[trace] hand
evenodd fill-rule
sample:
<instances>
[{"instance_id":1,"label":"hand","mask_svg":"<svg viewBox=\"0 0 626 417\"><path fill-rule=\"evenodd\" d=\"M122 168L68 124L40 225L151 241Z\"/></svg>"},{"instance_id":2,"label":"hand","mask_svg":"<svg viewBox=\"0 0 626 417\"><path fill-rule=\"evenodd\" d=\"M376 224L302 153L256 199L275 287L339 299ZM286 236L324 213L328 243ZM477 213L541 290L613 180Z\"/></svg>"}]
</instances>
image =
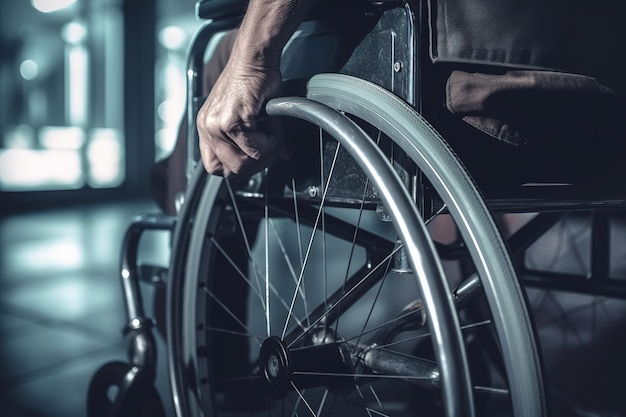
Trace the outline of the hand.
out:
<instances>
[{"instance_id":1,"label":"hand","mask_svg":"<svg viewBox=\"0 0 626 417\"><path fill-rule=\"evenodd\" d=\"M207 99L199 111L196 121L199 135L199 147L204 168L211 174L227 177L238 175L248 175L263 169L273 160L278 145L275 137L257 130L257 117L266 101L277 94L282 79L278 67L263 67L256 65L248 65L234 54L213 87Z\"/></svg>"}]
</instances>

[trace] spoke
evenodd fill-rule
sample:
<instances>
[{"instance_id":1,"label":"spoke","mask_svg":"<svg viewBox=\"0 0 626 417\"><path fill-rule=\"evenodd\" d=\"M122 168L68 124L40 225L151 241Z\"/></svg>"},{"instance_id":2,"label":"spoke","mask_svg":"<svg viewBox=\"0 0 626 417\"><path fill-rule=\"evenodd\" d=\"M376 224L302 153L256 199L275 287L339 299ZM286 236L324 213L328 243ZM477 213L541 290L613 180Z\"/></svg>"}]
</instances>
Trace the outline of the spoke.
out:
<instances>
[{"instance_id":1,"label":"spoke","mask_svg":"<svg viewBox=\"0 0 626 417\"><path fill-rule=\"evenodd\" d=\"M392 346L396 346L400 344L428 337L430 337L431 333L427 332L422 334L410 337L404 338L404 339L373 347L372 349L379 349L386 348ZM481 322L473 323L461 326L459 328L463 331L474 328L491 324L491 320L488 319ZM424 308L419 308L421 309L415 310L415 312L422 310Z\"/></svg>"},{"instance_id":2,"label":"spoke","mask_svg":"<svg viewBox=\"0 0 626 417\"><path fill-rule=\"evenodd\" d=\"M247 276L239 267L236 263L228 254L222 247L216 239L211 235L211 241L219 251L226 259L229 263L236 271L239 276L244 280L253 291L259 299L264 309L265 307L264 300L260 292L256 290L250 281Z\"/></svg>"},{"instance_id":3,"label":"spoke","mask_svg":"<svg viewBox=\"0 0 626 417\"><path fill-rule=\"evenodd\" d=\"M316 415L306 399L305 399L303 395L295 385L293 382L294 381L290 381L291 384L294 389L298 395L302 400L302 401L308 409L313 417L316 417Z\"/></svg>"},{"instance_id":4,"label":"spoke","mask_svg":"<svg viewBox=\"0 0 626 417\"><path fill-rule=\"evenodd\" d=\"M371 348L370 350L375 350L387 348L391 346L396 346L405 343L425 338L426 337L430 337L431 333L427 331L427 333L405 338L404 339L388 343L381 345L377 345Z\"/></svg>"},{"instance_id":5,"label":"spoke","mask_svg":"<svg viewBox=\"0 0 626 417\"><path fill-rule=\"evenodd\" d=\"M305 269L309 258L319 222L324 206L327 193L334 169L340 146L340 144L338 144L329 173L328 180L324 188L324 192L322 196L319 209L313 227L312 234L310 238L303 263L298 280L297 286L293 296L289 311L282 334L281 339L284 339L288 326L290 320L293 313L293 309L297 295L299 286L300 287L304 274Z\"/></svg>"},{"instance_id":6,"label":"spoke","mask_svg":"<svg viewBox=\"0 0 626 417\"><path fill-rule=\"evenodd\" d=\"M295 404L290 395L287 397L291 403L293 407L293 411L292 412L291 417L295 417L298 416L297 410L299 406L302 401L302 397L298 396L295 402Z\"/></svg>"},{"instance_id":7,"label":"spoke","mask_svg":"<svg viewBox=\"0 0 626 417\"><path fill-rule=\"evenodd\" d=\"M265 303L266 307L265 312L266 316L267 336L271 337L270 307L271 307L269 296L270 298L270 278L269 263L270 265L269 256L269 215L268 192L268 181L265 181L265 189L264 196L265 200L264 209L264 215L265 223L264 221L265 239ZM267 179L267 167L265 170L265 176Z\"/></svg>"},{"instance_id":8,"label":"spoke","mask_svg":"<svg viewBox=\"0 0 626 417\"><path fill-rule=\"evenodd\" d=\"M247 277L240 269L232 259L221 246L217 240L213 237L211 237L211 242L217 247L220 252L235 269L240 277L246 282L251 290L252 290L259 300L264 310L266 308L263 296L257 290ZM269 286L271 291L277 298L286 311L288 311L289 307L286 302L281 296L272 283L270 281ZM304 330L305 326L301 321L296 318L296 324Z\"/></svg>"},{"instance_id":9,"label":"spoke","mask_svg":"<svg viewBox=\"0 0 626 417\"><path fill-rule=\"evenodd\" d=\"M256 337L252 334L244 332L240 332L232 330L214 327L212 326L208 326L204 328L206 329L204 330L217 333L222 333L240 336L248 338L253 338Z\"/></svg>"},{"instance_id":10,"label":"spoke","mask_svg":"<svg viewBox=\"0 0 626 417\"><path fill-rule=\"evenodd\" d=\"M279 293L274 285L270 282L270 288L272 292L278 299L283 307L284 307L285 311L289 311L289 306ZM294 317L297 327L299 327L304 331L306 328L305 324L299 319L296 317Z\"/></svg>"},{"instance_id":11,"label":"spoke","mask_svg":"<svg viewBox=\"0 0 626 417\"><path fill-rule=\"evenodd\" d=\"M487 325L491 324L493 322L489 319L486 319L486 320L479 322L468 324L464 325L460 327L462 331L470 329Z\"/></svg>"},{"instance_id":12,"label":"spoke","mask_svg":"<svg viewBox=\"0 0 626 417\"><path fill-rule=\"evenodd\" d=\"M262 293L259 275L258 271L258 267L254 261L252 254L250 245L243 225L243 220L242 220L240 211L238 207L236 199L229 180L227 179L224 181L228 190L239 227L240 228L246 249L248 258L253 266L253 272L255 276L258 292L260 294ZM265 305L264 308L268 308Z\"/></svg>"},{"instance_id":13,"label":"spoke","mask_svg":"<svg viewBox=\"0 0 626 417\"><path fill-rule=\"evenodd\" d=\"M327 268L328 264L326 256L327 255L326 250L327 237L326 232L326 215L325 211L322 217L322 223L321 227L322 231L322 249L323 281L323 289L325 308L328 309L327 299L328 301L328 279ZM324 160L324 150L323 131L320 127L319 131L320 173L320 184L324 184L323 176L325 171L324 168L325 167ZM310 325L310 323L307 315L307 324Z\"/></svg>"},{"instance_id":14,"label":"spoke","mask_svg":"<svg viewBox=\"0 0 626 417\"><path fill-rule=\"evenodd\" d=\"M225 305L205 286L203 289L207 294L227 312L244 330L252 335L252 333L248 327ZM261 343L258 337L252 336L259 346L261 346Z\"/></svg>"},{"instance_id":15,"label":"spoke","mask_svg":"<svg viewBox=\"0 0 626 417\"><path fill-rule=\"evenodd\" d=\"M385 257L382 261L368 272L356 285L347 292L335 303L327 309L326 309L324 313L312 323L299 335L292 341L290 342L288 347L292 346L299 340L310 330L323 320L331 312L338 306L349 296L365 282L376 272L378 268L392 258L397 251L395 248L390 254Z\"/></svg>"},{"instance_id":16,"label":"spoke","mask_svg":"<svg viewBox=\"0 0 626 417\"><path fill-rule=\"evenodd\" d=\"M372 415L371 414L370 412L372 412L380 416L387 417L389 417L389 414L373 409L369 407L367 407L368 414Z\"/></svg>"},{"instance_id":17,"label":"spoke","mask_svg":"<svg viewBox=\"0 0 626 417\"><path fill-rule=\"evenodd\" d=\"M301 268L303 265L302 238L300 228L299 211L296 195L296 188L295 179L292 174L291 184L292 182L292 194L294 209L295 221L298 246L300 265Z\"/></svg>"},{"instance_id":18,"label":"spoke","mask_svg":"<svg viewBox=\"0 0 626 417\"><path fill-rule=\"evenodd\" d=\"M378 300L388 273L391 264L392 258L390 258L385 269L382 280L380 284L377 292L375 298L372 303L365 321L362 328L360 335L358 337L356 344L359 345L362 337L365 333L365 329L373 313L374 308Z\"/></svg>"},{"instance_id":19,"label":"spoke","mask_svg":"<svg viewBox=\"0 0 626 417\"><path fill-rule=\"evenodd\" d=\"M369 407L364 403L360 403L354 400L345 401L347 406L349 404L354 406L363 407L368 413L371 417L371 413L373 413L379 416L385 417L389 417L389 414L387 413L375 394L374 395L382 411L377 410L373 408ZM370 386L369 386L373 393L373 389L370 384ZM360 390L359 393L360 395Z\"/></svg>"},{"instance_id":20,"label":"spoke","mask_svg":"<svg viewBox=\"0 0 626 417\"><path fill-rule=\"evenodd\" d=\"M425 376L397 375L377 374L344 373L319 372L294 371L292 375L315 376L340 377L354 378L371 379L381 379L404 380L429 380L432 378Z\"/></svg>"},{"instance_id":21,"label":"spoke","mask_svg":"<svg viewBox=\"0 0 626 417\"><path fill-rule=\"evenodd\" d=\"M297 241L298 250L299 256L299 268L302 269L303 267L302 237L300 220L299 213L299 206L297 202L296 193L295 175L292 175L291 184L292 182L292 193L294 209L294 217ZM300 288L300 293L303 300L305 311L305 313L308 317L308 306L306 301L304 285ZM294 278L294 282L297 282L295 270L293 268L290 260L288 257L284 257ZM278 235L278 233L276 233L278 239L279 239L283 252L286 253L282 244L282 240ZM293 170L293 164L292 167Z\"/></svg>"},{"instance_id":22,"label":"spoke","mask_svg":"<svg viewBox=\"0 0 626 417\"><path fill-rule=\"evenodd\" d=\"M322 233L322 269L323 279L322 277L324 300L325 308L328 309L328 271L327 248L326 219L325 212L322 218L322 223L321 227ZM311 325L310 324L307 313L307 324Z\"/></svg>"},{"instance_id":23,"label":"spoke","mask_svg":"<svg viewBox=\"0 0 626 417\"><path fill-rule=\"evenodd\" d=\"M278 232L277 228L272 218L270 221L274 235L281 251L283 257L293 279L293 282L297 285L298 281L298 277L292 263L280 234ZM303 301L305 310L305 313L308 317L308 305L305 293L303 288L300 288L300 295Z\"/></svg>"},{"instance_id":24,"label":"spoke","mask_svg":"<svg viewBox=\"0 0 626 417\"><path fill-rule=\"evenodd\" d=\"M379 398L374 389L370 384L369 386L370 390L376 401L378 405L384 414L385 415L387 415L385 408Z\"/></svg>"},{"instance_id":25,"label":"spoke","mask_svg":"<svg viewBox=\"0 0 626 417\"><path fill-rule=\"evenodd\" d=\"M435 218L441 214L447 209L447 205L445 203L438 211L425 220L425 225L428 226Z\"/></svg>"},{"instance_id":26,"label":"spoke","mask_svg":"<svg viewBox=\"0 0 626 417\"><path fill-rule=\"evenodd\" d=\"M509 395L510 393L511 392L507 389L503 388L490 387L478 386L474 386L473 389L477 392L491 394L505 395Z\"/></svg>"},{"instance_id":27,"label":"spoke","mask_svg":"<svg viewBox=\"0 0 626 417\"><path fill-rule=\"evenodd\" d=\"M355 385L355 388L361 399L363 403L362 404L364 408L367 412L370 417L372 417L372 415L370 411L370 407L367 406L366 403L365 399L358 385Z\"/></svg>"},{"instance_id":28,"label":"spoke","mask_svg":"<svg viewBox=\"0 0 626 417\"><path fill-rule=\"evenodd\" d=\"M325 389L323 396L320 402L317 413L318 416L322 414L322 411L326 402L329 391L328 389Z\"/></svg>"},{"instance_id":29,"label":"spoke","mask_svg":"<svg viewBox=\"0 0 626 417\"><path fill-rule=\"evenodd\" d=\"M408 311L386 322L366 331L365 331L358 335L357 335L345 340L348 341L355 340L355 339L359 340L363 336L377 331L393 324L398 321L405 319L414 314L422 312L424 308L420 306L420 308L413 310Z\"/></svg>"},{"instance_id":30,"label":"spoke","mask_svg":"<svg viewBox=\"0 0 626 417\"><path fill-rule=\"evenodd\" d=\"M366 178L365 184L359 208L357 221L355 226L348 259L342 290L342 292L345 291L346 284L348 280L349 276L355 249L358 232L359 231L362 218L365 201L365 197L367 192L367 188L369 184L369 178ZM335 328L336 333L339 327L339 323L340 311L338 317ZM373 302L372 309L373 309L374 304ZM337 335L335 333L335 339ZM387 269L385 273L386 276ZM382 282L381 285L382 288Z\"/></svg>"}]
</instances>

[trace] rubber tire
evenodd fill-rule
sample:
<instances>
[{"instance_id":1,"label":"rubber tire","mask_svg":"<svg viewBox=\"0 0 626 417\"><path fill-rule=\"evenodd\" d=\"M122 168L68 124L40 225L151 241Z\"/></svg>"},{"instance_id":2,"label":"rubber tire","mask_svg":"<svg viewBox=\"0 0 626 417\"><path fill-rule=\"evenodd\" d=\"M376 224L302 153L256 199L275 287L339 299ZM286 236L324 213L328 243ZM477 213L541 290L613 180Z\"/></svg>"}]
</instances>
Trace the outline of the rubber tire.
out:
<instances>
[{"instance_id":1,"label":"rubber tire","mask_svg":"<svg viewBox=\"0 0 626 417\"><path fill-rule=\"evenodd\" d=\"M165 411L157 391L153 384L138 380L134 380L126 393L118 392L126 375L132 368L130 364L119 361L114 361L106 364L99 368L90 381L87 398L87 417L165 417ZM118 391L115 399L109 398L109 390L116 387Z\"/></svg>"}]
</instances>

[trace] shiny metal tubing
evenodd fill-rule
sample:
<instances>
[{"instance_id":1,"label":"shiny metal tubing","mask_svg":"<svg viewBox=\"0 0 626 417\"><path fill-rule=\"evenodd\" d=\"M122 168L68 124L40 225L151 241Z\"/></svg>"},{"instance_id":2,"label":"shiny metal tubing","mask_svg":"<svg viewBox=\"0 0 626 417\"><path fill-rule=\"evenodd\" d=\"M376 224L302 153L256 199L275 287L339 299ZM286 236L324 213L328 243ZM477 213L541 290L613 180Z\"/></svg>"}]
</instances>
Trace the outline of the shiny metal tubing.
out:
<instances>
[{"instance_id":1,"label":"shiny metal tubing","mask_svg":"<svg viewBox=\"0 0 626 417\"><path fill-rule=\"evenodd\" d=\"M472 391L463 340L449 289L440 263L434 255L436 251L423 222L405 187L382 152L366 134L353 122L345 116L325 105L303 98L295 97L272 99L266 106L267 115L294 117L313 123L327 132L345 147L368 175L393 219L393 225L404 243L411 265L419 283L428 317L428 322L442 377L441 386L447 416L474 416L474 408Z\"/></svg>"}]
</instances>

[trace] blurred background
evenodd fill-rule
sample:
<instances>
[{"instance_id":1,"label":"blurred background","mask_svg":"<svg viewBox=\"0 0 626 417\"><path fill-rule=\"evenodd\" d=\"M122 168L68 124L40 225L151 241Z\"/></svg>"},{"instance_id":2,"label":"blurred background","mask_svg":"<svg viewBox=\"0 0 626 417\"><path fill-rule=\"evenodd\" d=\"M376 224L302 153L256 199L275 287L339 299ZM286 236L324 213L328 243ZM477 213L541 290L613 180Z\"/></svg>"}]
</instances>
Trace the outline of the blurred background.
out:
<instances>
[{"instance_id":1,"label":"blurred background","mask_svg":"<svg viewBox=\"0 0 626 417\"><path fill-rule=\"evenodd\" d=\"M185 89L185 57L190 38L202 23L195 18L194 0L20 0L0 3L0 415L4 417L22 416L69 417L86 415L85 405L88 382L98 367L111 360L126 360L122 331L125 321L119 275L120 249L124 231L134 213L157 210L151 196L150 167L172 149L183 108ZM143 256L167 263L167 237L155 232L142 246ZM148 285L145 296L150 301L163 288Z\"/></svg>"},{"instance_id":2,"label":"blurred background","mask_svg":"<svg viewBox=\"0 0 626 417\"><path fill-rule=\"evenodd\" d=\"M0 187L3 214L61 202L101 201L124 196L148 196L148 169L154 161L172 148L175 136L174 129L181 116L184 99L184 66L186 49L191 36L200 23L194 16L194 1L70 0L20 0L1 4L0 121Z\"/></svg>"}]
</instances>

